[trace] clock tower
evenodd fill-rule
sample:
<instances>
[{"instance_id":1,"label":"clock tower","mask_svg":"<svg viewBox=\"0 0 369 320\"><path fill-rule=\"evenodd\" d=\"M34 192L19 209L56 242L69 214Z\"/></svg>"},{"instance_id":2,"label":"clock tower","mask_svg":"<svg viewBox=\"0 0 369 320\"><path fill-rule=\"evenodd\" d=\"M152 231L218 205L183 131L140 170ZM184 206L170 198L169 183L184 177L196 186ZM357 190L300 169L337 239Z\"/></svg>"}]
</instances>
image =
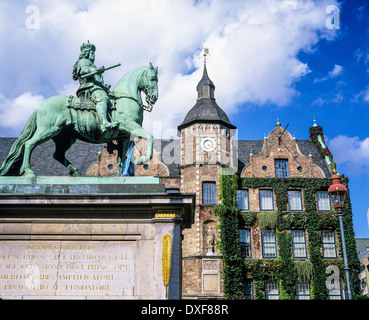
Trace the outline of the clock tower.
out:
<instances>
[{"instance_id":1,"label":"clock tower","mask_svg":"<svg viewBox=\"0 0 369 320\"><path fill-rule=\"evenodd\" d=\"M204 64L203 75L197 86L197 100L195 105L187 114L183 121L178 127L181 138L181 166L196 165L223 165L238 166L233 161L232 142L236 127L230 122L227 115L217 104L214 96L215 86L208 76L206 64L206 54L204 54Z\"/></svg>"},{"instance_id":2,"label":"clock tower","mask_svg":"<svg viewBox=\"0 0 369 320\"><path fill-rule=\"evenodd\" d=\"M195 105L191 108L178 128L181 139L181 163L180 167L181 183L181 192L196 193L195 222L191 228L183 231L184 236L182 249L183 259L183 298L192 297L195 291L197 297L206 296L221 297L222 259L221 254L215 245L219 237L216 226L218 221L214 212L214 205L219 204L219 175L223 165L237 167L236 157L238 149L233 147L233 138L235 134L236 128L230 121L227 115L217 104L214 96L215 86L208 76L206 61L207 50L205 48L203 74L197 86L197 99ZM198 281L194 282L191 276L195 272L198 276Z\"/></svg>"}]
</instances>

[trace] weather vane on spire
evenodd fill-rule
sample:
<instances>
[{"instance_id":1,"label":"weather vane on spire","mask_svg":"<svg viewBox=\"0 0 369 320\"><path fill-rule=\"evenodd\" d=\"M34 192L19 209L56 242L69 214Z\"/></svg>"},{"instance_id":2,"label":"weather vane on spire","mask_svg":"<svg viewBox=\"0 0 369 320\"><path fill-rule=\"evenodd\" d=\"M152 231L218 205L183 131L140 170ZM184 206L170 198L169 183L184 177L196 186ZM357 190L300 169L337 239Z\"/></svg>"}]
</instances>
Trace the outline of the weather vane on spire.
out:
<instances>
[{"instance_id":1,"label":"weather vane on spire","mask_svg":"<svg viewBox=\"0 0 369 320\"><path fill-rule=\"evenodd\" d=\"M204 60L204 65L206 65L206 58L208 54L209 56L209 49L208 48L204 48L203 52Z\"/></svg>"}]
</instances>

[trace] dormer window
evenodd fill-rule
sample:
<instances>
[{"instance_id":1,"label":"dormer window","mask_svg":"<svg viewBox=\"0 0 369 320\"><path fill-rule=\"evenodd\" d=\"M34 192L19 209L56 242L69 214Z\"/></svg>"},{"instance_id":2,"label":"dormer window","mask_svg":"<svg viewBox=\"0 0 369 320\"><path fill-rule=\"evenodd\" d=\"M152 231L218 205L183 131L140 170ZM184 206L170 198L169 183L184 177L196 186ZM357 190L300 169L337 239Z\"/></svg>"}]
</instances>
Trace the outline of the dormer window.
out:
<instances>
[{"instance_id":1,"label":"dormer window","mask_svg":"<svg viewBox=\"0 0 369 320\"><path fill-rule=\"evenodd\" d=\"M202 86L204 87L200 87L198 90L198 98L208 98L209 96L209 87L207 86Z\"/></svg>"},{"instance_id":2,"label":"dormer window","mask_svg":"<svg viewBox=\"0 0 369 320\"><path fill-rule=\"evenodd\" d=\"M275 174L277 178L288 178L289 176L288 160L276 159L275 160Z\"/></svg>"},{"instance_id":3,"label":"dormer window","mask_svg":"<svg viewBox=\"0 0 369 320\"><path fill-rule=\"evenodd\" d=\"M214 98L214 89L209 86L205 86L198 88L198 98Z\"/></svg>"}]
</instances>

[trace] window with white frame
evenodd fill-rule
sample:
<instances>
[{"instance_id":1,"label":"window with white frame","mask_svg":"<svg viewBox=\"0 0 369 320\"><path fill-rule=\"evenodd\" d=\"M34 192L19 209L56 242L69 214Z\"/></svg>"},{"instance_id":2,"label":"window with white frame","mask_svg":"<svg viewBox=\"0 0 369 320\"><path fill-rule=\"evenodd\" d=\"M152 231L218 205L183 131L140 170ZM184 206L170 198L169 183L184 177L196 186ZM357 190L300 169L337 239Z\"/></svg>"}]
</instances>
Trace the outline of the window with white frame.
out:
<instances>
[{"instance_id":1,"label":"window with white frame","mask_svg":"<svg viewBox=\"0 0 369 320\"><path fill-rule=\"evenodd\" d=\"M253 280L251 279L246 279L244 283L244 295L247 301L248 300L253 300Z\"/></svg>"},{"instance_id":2,"label":"window with white frame","mask_svg":"<svg viewBox=\"0 0 369 320\"><path fill-rule=\"evenodd\" d=\"M267 281L265 283L265 296L266 300L279 300L279 285L277 282Z\"/></svg>"},{"instance_id":3,"label":"window with white frame","mask_svg":"<svg viewBox=\"0 0 369 320\"><path fill-rule=\"evenodd\" d=\"M239 229L239 240L240 252L241 258L251 258L251 238L250 229Z\"/></svg>"},{"instance_id":4,"label":"window with white frame","mask_svg":"<svg viewBox=\"0 0 369 320\"><path fill-rule=\"evenodd\" d=\"M292 240L292 244L293 254L295 258L305 258L307 257L306 244L305 230L301 230L293 229L295 230L291 230Z\"/></svg>"},{"instance_id":5,"label":"window with white frame","mask_svg":"<svg viewBox=\"0 0 369 320\"><path fill-rule=\"evenodd\" d=\"M288 160L276 159L275 162L275 174L277 178L287 178L289 177L289 173Z\"/></svg>"},{"instance_id":6,"label":"window with white frame","mask_svg":"<svg viewBox=\"0 0 369 320\"><path fill-rule=\"evenodd\" d=\"M271 190L259 190L259 196L260 206L260 210L274 210L273 195L273 191Z\"/></svg>"},{"instance_id":7,"label":"window with white frame","mask_svg":"<svg viewBox=\"0 0 369 320\"><path fill-rule=\"evenodd\" d=\"M202 193L203 199L203 204L208 204L213 205L211 204L216 204L216 187L215 182L203 182L202 186L203 188Z\"/></svg>"},{"instance_id":8,"label":"window with white frame","mask_svg":"<svg viewBox=\"0 0 369 320\"><path fill-rule=\"evenodd\" d=\"M276 239L275 232L276 231L267 229L262 231L262 252L263 258L273 258L277 257L277 252Z\"/></svg>"},{"instance_id":9,"label":"window with white frame","mask_svg":"<svg viewBox=\"0 0 369 320\"><path fill-rule=\"evenodd\" d=\"M322 230L321 233L322 248L323 254L323 258L337 258L336 248L335 241L335 234L333 230Z\"/></svg>"},{"instance_id":10,"label":"window with white frame","mask_svg":"<svg viewBox=\"0 0 369 320\"><path fill-rule=\"evenodd\" d=\"M288 190L288 198L289 210L294 211L302 211L302 200L301 191L299 190Z\"/></svg>"},{"instance_id":11,"label":"window with white frame","mask_svg":"<svg viewBox=\"0 0 369 320\"><path fill-rule=\"evenodd\" d=\"M297 281L296 284L296 295L298 300L310 300L310 286L309 282L303 281Z\"/></svg>"},{"instance_id":12,"label":"window with white frame","mask_svg":"<svg viewBox=\"0 0 369 320\"><path fill-rule=\"evenodd\" d=\"M237 193L237 198L236 196L237 204L237 208L241 210L249 210L249 199L248 190L238 190Z\"/></svg>"},{"instance_id":13,"label":"window with white frame","mask_svg":"<svg viewBox=\"0 0 369 320\"><path fill-rule=\"evenodd\" d=\"M330 197L328 191L317 191L316 194L317 199L317 203L318 211L330 211L331 209L331 204Z\"/></svg>"}]
</instances>

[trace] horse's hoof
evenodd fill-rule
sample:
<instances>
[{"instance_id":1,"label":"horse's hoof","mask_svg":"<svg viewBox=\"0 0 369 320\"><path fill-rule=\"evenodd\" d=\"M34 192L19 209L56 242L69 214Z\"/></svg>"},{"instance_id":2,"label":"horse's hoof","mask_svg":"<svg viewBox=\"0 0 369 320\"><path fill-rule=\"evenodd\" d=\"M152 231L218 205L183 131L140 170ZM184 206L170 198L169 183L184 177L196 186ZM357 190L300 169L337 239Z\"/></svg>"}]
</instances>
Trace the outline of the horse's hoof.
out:
<instances>
[{"instance_id":1,"label":"horse's hoof","mask_svg":"<svg viewBox=\"0 0 369 320\"><path fill-rule=\"evenodd\" d=\"M23 176L27 178L35 178L36 176L36 175L32 169L25 169L24 172Z\"/></svg>"},{"instance_id":2,"label":"horse's hoof","mask_svg":"<svg viewBox=\"0 0 369 320\"><path fill-rule=\"evenodd\" d=\"M67 167L68 171L69 171L69 175L73 176L74 177L80 177L81 175L78 169L71 164L70 163Z\"/></svg>"},{"instance_id":3,"label":"horse's hoof","mask_svg":"<svg viewBox=\"0 0 369 320\"><path fill-rule=\"evenodd\" d=\"M78 170L77 171L73 173L73 177L81 177L82 176Z\"/></svg>"}]
</instances>

